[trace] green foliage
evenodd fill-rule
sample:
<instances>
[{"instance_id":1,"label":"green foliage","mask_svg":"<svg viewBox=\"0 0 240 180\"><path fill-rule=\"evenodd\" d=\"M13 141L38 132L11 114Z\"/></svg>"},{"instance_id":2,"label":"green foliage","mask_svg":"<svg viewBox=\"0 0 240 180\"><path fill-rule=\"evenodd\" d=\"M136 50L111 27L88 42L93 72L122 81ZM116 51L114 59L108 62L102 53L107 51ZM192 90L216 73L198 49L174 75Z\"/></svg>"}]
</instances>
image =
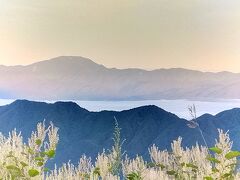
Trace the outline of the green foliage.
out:
<instances>
[{"instance_id":1,"label":"green foliage","mask_svg":"<svg viewBox=\"0 0 240 180\"><path fill-rule=\"evenodd\" d=\"M96 167L93 172L93 174L97 176L98 177L102 176L101 175L100 172L100 168L98 167Z\"/></svg>"},{"instance_id":2,"label":"green foliage","mask_svg":"<svg viewBox=\"0 0 240 180\"><path fill-rule=\"evenodd\" d=\"M42 143L43 142L39 139L38 140L37 138L36 143L39 147Z\"/></svg>"},{"instance_id":3,"label":"green foliage","mask_svg":"<svg viewBox=\"0 0 240 180\"><path fill-rule=\"evenodd\" d=\"M221 162L217 159L213 157L209 156L208 158L207 156L207 160L209 160L211 162L215 163L219 163Z\"/></svg>"},{"instance_id":4,"label":"green foliage","mask_svg":"<svg viewBox=\"0 0 240 180\"><path fill-rule=\"evenodd\" d=\"M19 177L19 178L24 176L22 173L21 169L18 167L14 165L9 165L5 167L8 169L8 170L12 178L14 179Z\"/></svg>"},{"instance_id":5,"label":"green foliage","mask_svg":"<svg viewBox=\"0 0 240 180\"><path fill-rule=\"evenodd\" d=\"M110 170L113 175L120 175L121 171L122 162L122 158L124 153L122 153L122 145L124 142L125 141L121 141L121 128L119 128L118 122L116 118L117 117L114 117L115 121L115 126L113 136L113 142L114 142L112 150L111 149L110 154L112 154L114 160L113 161L111 164Z\"/></svg>"},{"instance_id":6,"label":"green foliage","mask_svg":"<svg viewBox=\"0 0 240 180\"><path fill-rule=\"evenodd\" d=\"M212 177L208 176L209 177L204 177L204 180L214 180Z\"/></svg>"},{"instance_id":7,"label":"green foliage","mask_svg":"<svg viewBox=\"0 0 240 180\"><path fill-rule=\"evenodd\" d=\"M139 172L132 172L132 173L127 175L127 180L142 180L141 176Z\"/></svg>"},{"instance_id":8,"label":"green foliage","mask_svg":"<svg viewBox=\"0 0 240 180\"><path fill-rule=\"evenodd\" d=\"M209 148L209 150L215 153L215 157L210 156L206 158L208 160L212 163L213 163L212 173L215 177L219 177L219 179L224 180L232 180L234 176L234 172L236 168L237 163L231 163L231 160L240 156L240 152L238 151L233 151L225 152L224 154L223 150L218 147L211 147L213 148ZM213 180L213 178L209 176L204 178L206 180ZM220 170L216 167L222 167L220 168L228 171L229 172L223 171L225 172L219 171ZM216 157L222 158L220 159L222 160L217 159ZM218 164L219 164L219 166L215 165ZM230 163L227 163L228 162Z\"/></svg>"},{"instance_id":9,"label":"green foliage","mask_svg":"<svg viewBox=\"0 0 240 180\"><path fill-rule=\"evenodd\" d=\"M186 166L186 167L194 169L198 169L199 168L195 165L191 163L187 163Z\"/></svg>"},{"instance_id":10,"label":"green foliage","mask_svg":"<svg viewBox=\"0 0 240 180\"><path fill-rule=\"evenodd\" d=\"M28 172L29 176L32 177L38 176L40 174L38 170L34 169L30 169Z\"/></svg>"},{"instance_id":11,"label":"green foliage","mask_svg":"<svg viewBox=\"0 0 240 180\"><path fill-rule=\"evenodd\" d=\"M238 151L230 151L232 152L228 152L225 156L225 158L229 160L240 156L240 152Z\"/></svg>"},{"instance_id":12,"label":"green foliage","mask_svg":"<svg viewBox=\"0 0 240 180\"><path fill-rule=\"evenodd\" d=\"M222 149L221 149L217 147L211 147L213 148L209 148L209 150L215 153L220 154L223 152Z\"/></svg>"},{"instance_id":13,"label":"green foliage","mask_svg":"<svg viewBox=\"0 0 240 180\"><path fill-rule=\"evenodd\" d=\"M47 158L54 158L55 156L55 150L50 150L44 153L49 157Z\"/></svg>"},{"instance_id":14,"label":"green foliage","mask_svg":"<svg viewBox=\"0 0 240 180\"><path fill-rule=\"evenodd\" d=\"M47 168L45 166L48 160L55 156L55 149L50 150L47 148L50 143L55 146L58 141L57 129L52 125L46 130L44 123L39 123L37 128L37 132L33 132L28 145L24 144L22 137L17 134L14 130L9 138L12 144L8 144L8 140L6 138L6 147L11 150L6 155L2 155L4 162L0 164L0 176L0 180L29 180L33 178L41 179L42 175L45 173ZM47 133L55 135L50 136L46 138ZM44 148L43 144L47 145ZM19 144L13 144L17 142Z\"/></svg>"},{"instance_id":15,"label":"green foliage","mask_svg":"<svg viewBox=\"0 0 240 180\"><path fill-rule=\"evenodd\" d=\"M167 171L167 174L173 176L171 175L176 175L178 173L176 171L172 170L171 171Z\"/></svg>"}]
</instances>

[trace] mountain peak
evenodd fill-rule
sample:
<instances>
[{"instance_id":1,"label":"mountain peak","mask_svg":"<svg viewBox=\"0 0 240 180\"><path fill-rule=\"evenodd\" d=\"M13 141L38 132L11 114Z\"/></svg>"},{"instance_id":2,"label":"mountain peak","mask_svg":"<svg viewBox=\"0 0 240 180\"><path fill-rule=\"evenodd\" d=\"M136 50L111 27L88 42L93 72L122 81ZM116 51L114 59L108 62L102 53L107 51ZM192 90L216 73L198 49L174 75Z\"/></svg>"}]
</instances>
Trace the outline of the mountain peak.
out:
<instances>
[{"instance_id":1,"label":"mountain peak","mask_svg":"<svg viewBox=\"0 0 240 180\"><path fill-rule=\"evenodd\" d=\"M76 75L76 74L89 72L102 70L106 69L106 67L100 64L98 64L91 60L90 59L79 56L60 56L55 58L43 61L38 62L27 66L24 68L26 68L30 71L35 73L39 72L40 73L53 73L61 76L67 74L72 75Z\"/></svg>"},{"instance_id":2,"label":"mountain peak","mask_svg":"<svg viewBox=\"0 0 240 180\"><path fill-rule=\"evenodd\" d=\"M91 59L79 56L60 56L58 57L57 57L50 59L38 62L30 65L30 66L39 65L44 65L42 64L51 65L59 65L64 64L65 66L74 65L87 65L104 66L99 64L98 64L91 60Z\"/></svg>"},{"instance_id":3,"label":"mountain peak","mask_svg":"<svg viewBox=\"0 0 240 180\"><path fill-rule=\"evenodd\" d=\"M131 113L133 112L140 113L144 115L145 114L152 114L154 117L154 115L159 116L161 113L161 116L170 116L168 115L172 116L177 117L176 115L169 112L155 105L145 105L147 106L143 106L137 107L129 110L121 111L124 112L131 112Z\"/></svg>"},{"instance_id":4,"label":"mountain peak","mask_svg":"<svg viewBox=\"0 0 240 180\"><path fill-rule=\"evenodd\" d=\"M230 116L240 117L239 114L240 116L240 108L235 108L221 112L216 115L216 117L228 116L232 115Z\"/></svg>"},{"instance_id":5,"label":"mountain peak","mask_svg":"<svg viewBox=\"0 0 240 180\"><path fill-rule=\"evenodd\" d=\"M7 106L18 108L30 109L34 107L36 108L36 107L40 109L43 108L48 108L48 106L49 106L53 107L67 110L74 111L88 112L89 111L79 106L77 103L69 101L70 102L57 101L59 102L51 103L41 102L25 100L24 99L22 100L17 100Z\"/></svg>"},{"instance_id":6,"label":"mountain peak","mask_svg":"<svg viewBox=\"0 0 240 180\"><path fill-rule=\"evenodd\" d=\"M46 102L42 102L32 101L24 99L20 99L16 100L10 104L9 105L9 106L13 106L26 105L31 105L44 104L48 104Z\"/></svg>"},{"instance_id":7,"label":"mountain peak","mask_svg":"<svg viewBox=\"0 0 240 180\"><path fill-rule=\"evenodd\" d=\"M84 108L80 107L77 103L70 101L58 101L56 102L52 104L50 104L59 108L62 108L70 110L81 110L83 112L90 112Z\"/></svg>"}]
</instances>

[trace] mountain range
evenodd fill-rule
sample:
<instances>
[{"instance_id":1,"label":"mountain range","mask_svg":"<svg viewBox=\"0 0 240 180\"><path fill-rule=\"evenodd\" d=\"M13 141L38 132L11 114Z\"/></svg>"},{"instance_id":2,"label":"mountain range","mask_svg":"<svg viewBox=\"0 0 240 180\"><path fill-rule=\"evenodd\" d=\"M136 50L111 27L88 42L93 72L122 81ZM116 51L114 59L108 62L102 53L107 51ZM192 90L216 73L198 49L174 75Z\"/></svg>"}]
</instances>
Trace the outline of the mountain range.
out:
<instances>
[{"instance_id":1,"label":"mountain range","mask_svg":"<svg viewBox=\"0 0 240 180\"><path fill-rule=\"evenodd\" d=\"M148 149L152 144L156 144L161 150L170 149L172 141L176 139L180 136L183 138L183 146L189 147L198 143L203 145L203 141L197 129L192 129L187 126L188 121L180 118L173 114L153 105L140 107L123 111L111 111L91 112L83 108L72 102L57 102L52 104L43 102L38 102L23 100L18 100L10 104L0 107L0 130L4 135L8 135L8 132L16 128L26 138L30 136L31 131L35 130L36 124L45 120L47 125L51 120L59 129L60 141L57 149L57 153L56 157L52 163L60 164L69 160L76 164L81 155L85 154L94 158L100 152L104 149L110 149L113 142L112 137L115 122L114 117L117 119L121 130L122 139L126 139L123 148L131 158L136 154L143 155L147 160L148 156ZM208 114L201 116L197 120L201 127L209 147L213 146L217 137L219 128L225 131L229 130L231 139L234 141L233 146L234 149L240 149L240 109L232 109L220 113L215 116Z\"/></svg>"},{"instance_id":2,"label":"mountain range","mask_svg":"<svg viewBox=\"0 0 240 180\"><path fill-rule=\"evenodd\" d=\"M102 65L96 63L89 59L76 56L62 56L56 58L40 62L25 66L0 66L0 98L17 99L50 100L139 100L177 99L198 99L202 100L211 99L240 99L240 74L227 72L222 72L216 73L195 71L178 68L170 69L159 69L150 71L139 69L124 69L108 68Z\"/></svg>"}]
</instances>

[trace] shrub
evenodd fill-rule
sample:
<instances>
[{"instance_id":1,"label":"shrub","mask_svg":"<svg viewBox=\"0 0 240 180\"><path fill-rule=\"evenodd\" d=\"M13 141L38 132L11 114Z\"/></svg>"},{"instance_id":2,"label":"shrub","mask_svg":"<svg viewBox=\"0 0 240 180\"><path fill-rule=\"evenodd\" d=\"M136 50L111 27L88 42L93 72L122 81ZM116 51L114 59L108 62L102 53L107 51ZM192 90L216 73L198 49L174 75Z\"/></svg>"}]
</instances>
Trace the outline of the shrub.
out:
<instances>
[{"instance_id":1,"label":"shrub","mask_svg":"<svg viewBox=\"0 0 240 180\"><path fill-rule=\"evenodd\" d=\"M6 137L0 134L0 179L5 180L17 180L21 179L26 180L77 180L118 180L122 179L131 180L160 180L158 179L171 180L175 179L182 180L202 179L205 180L225 180L240 179L240 174L237 170L237 158L240 154L240 151L232 151L232 144L228 134L219 129L219 137L214 147L208 149L206 146L200 146L197 144L190 148L185 148L181 147L182 139L181 137L171 143L171 151L161 150L155 145L149 148L151 162L146 162L140 155L131 160L126 154L123 158L120 130L116 121L113 140L114 144L110 151L104 151L98 154L96 160L92 161L92 159L84 155L81 157L77 166L69 162L59 167L55 166L55 169L50 171L46 168L46 164L49 159L54 158L57 145L59 139L58 134L58 129L51 123L47 129L44 122L37 125L37 131L32 133L27 144L24 143L21 134L15 130Z\"/></svg>"},{"instance_id":2,"label":"shrub","mask_svg":"<svg viewBox=\"0 0 240 180\"><path fill-rule=\"evenodd\" d=\"M11 179L13 180L18 179L44 179L44 172L49 170L45 166L47 161L55 156L55 152L58 141L59 140L58 135L58 129L51 124L47 129L45 126L45 122L37 124L37 131L32 133L30 138L28 140L28 144L25 144L21 135L21 133L17 133L15 130L10 133L8 137L4 137L1 133L0 138L0 179L6 180Z\"/></svg>"}]
</instances>

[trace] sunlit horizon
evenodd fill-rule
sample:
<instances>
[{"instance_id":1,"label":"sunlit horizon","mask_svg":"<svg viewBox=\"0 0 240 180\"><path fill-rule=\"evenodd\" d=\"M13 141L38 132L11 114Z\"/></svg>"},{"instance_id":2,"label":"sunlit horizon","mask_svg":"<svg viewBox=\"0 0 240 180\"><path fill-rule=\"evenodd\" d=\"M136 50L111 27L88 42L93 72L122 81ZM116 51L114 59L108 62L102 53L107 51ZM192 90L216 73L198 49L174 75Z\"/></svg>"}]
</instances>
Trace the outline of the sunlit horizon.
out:
<instances>
[{"instance_id":1,"label":"sunlit horizon","mask_svg":"<svg viewBox=\"0 0 240 180\"><path fill-rule=\"evenodd\" d=\"M76 54L76 57L81 57L86 58L91 60L97 64L99 64L105 66L107 68L127 69L132 68L137 69L135 68L140 69L148 71L151 71L161 69L181 69L197 71L204 72L211 72L215 73L224 72L236 73L240 73L240 71L223 70L199 69L192 67L194 68L188 67L173 66L171 67L163 67L149 68L138 66L139 65L133 66L120 67L112 66L107 66L104 64L99 63L95 60L88 57L78 56ZM54 59L55 58L60 57L62 56L57 56L55 57L51 57L42 59L34 60L30 62L25 63L13 64L15 63L0 64L0 66L12 67L13 66L28 66L37 63Z\"/></svg>"},{"instance_id":2,"label":"sunlit horizon","mask_svg":"<svg viewBox=\"0 0 240 180\"><path fill-rule=\"evenodd\" d=\"M240 48L239 44L240 40L240 2L236 0L231 0L227 1L223 0L195 0L197 1L187 0L180 1L178 0L169 1L161 0L134 0L130 2L126 0L119 2L114 2L110 0L103 0L100 2L96 0L85 1L65 0L40 1L16 0L0 0L1 4L0 9L0 64L5 65L26 65L60 56L80 56L89 58L98 64L102 64L107 67L113 67L122 69L127 68L139 68L148 70L164 68L181 68L214 72L227 71L240 73Z\"/></svg>"}]
</instances>

